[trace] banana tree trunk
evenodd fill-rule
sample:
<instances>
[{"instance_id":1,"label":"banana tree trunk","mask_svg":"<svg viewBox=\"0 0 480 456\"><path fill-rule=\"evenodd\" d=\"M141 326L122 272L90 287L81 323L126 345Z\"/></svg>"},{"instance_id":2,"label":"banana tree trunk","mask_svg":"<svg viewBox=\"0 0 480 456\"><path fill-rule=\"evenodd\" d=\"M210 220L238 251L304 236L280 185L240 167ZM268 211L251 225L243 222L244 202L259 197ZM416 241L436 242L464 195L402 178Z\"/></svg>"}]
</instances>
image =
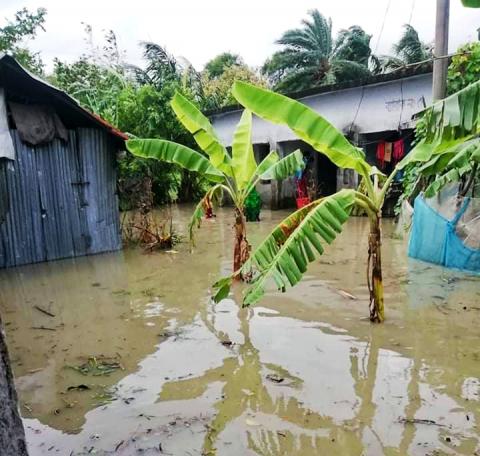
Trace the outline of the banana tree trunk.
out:
<instances>
[{"instance_id":1,"label":"banana tree trunk","mask_svg":"<svg viewBox=\"0 0 480 456\"><path fill-rule=\"evenodd\" d=\"M382 275L381 256L381 214L377 214L376 216L370 219L370 225L367 272L368 285L370 296L369 311L370 309L370 320L373 322L382 322L384 319L384 295Z\"/></svg>"},{"instance_id":2,"label":"banana tree trunk","mask_svg":"<svg viewBox=\"0 0 480 456\"><path fill-rule=\"evenodd\" d=\"M237 208L235 210L235 224L234 228L235 232L234 257L234 265L233 270L238 271L244 264L248 260L250 252L250 246L247 240L246 235L246 220L243 212ZM245 279L241 274L236 277L240 280Z\"/></svg>"}]
</instances>

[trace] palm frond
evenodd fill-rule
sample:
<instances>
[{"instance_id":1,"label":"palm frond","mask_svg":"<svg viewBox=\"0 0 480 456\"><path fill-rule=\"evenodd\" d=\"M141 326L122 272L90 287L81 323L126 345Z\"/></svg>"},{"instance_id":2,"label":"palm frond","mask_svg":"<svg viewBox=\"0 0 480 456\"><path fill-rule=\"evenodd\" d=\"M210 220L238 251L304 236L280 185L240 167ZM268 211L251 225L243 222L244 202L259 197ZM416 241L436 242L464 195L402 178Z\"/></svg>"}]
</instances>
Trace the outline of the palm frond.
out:
<instances>
[{"instance_id":1,"label":"palm frond","mask_svg":"<svg viewBox=\"0 0 480 456\"><path fill-rule=\"evenodd\" d=\"M397 57L398 57L406 64L410 64L422 61L427 59L432 56L428 48L420 39L418 33L412 25L408 24L404 24L404 31L398 43L394 44L394 51Z\"/></svg>"}]
</instances>

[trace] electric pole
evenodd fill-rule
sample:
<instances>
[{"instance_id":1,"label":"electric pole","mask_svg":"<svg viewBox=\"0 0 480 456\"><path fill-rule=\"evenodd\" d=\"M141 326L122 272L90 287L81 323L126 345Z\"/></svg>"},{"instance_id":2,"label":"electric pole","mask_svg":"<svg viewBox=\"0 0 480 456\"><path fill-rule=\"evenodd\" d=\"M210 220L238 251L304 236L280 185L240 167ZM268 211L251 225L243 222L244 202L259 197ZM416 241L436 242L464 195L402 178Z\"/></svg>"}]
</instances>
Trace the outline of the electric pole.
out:
<instances>
[{"instance_id":1,"label":"electric pole","mask_svg":"<svg viewBox=\"0 0 480 456\"><path fill-rule=\"evenodd\" d=\"M435 38L433 72L433 101L434 101L444 98L446 94L446 88L448 64L448 46L449 20L450 0L436 0L436 15Z\"/></svg>"}]
</instances>

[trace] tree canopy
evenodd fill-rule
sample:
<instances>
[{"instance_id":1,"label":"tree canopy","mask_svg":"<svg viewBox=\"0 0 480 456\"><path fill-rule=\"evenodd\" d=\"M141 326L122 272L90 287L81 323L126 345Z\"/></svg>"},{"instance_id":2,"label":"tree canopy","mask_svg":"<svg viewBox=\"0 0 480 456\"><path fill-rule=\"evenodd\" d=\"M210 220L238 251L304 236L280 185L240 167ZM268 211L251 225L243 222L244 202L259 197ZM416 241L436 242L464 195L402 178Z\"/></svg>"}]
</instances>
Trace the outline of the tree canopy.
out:
<instances>
[{"instance_id":1,"label":"tree canopy","mask_svg":"<svg viewBox=\"0 0 480 456\"><path fill-rule=\"evenodd\" d=\"M369 75L368 62L371 52L369 44L371 38L358 26L353 26L340 32L338 37L335 41L332 34L332 22L315 9L309 12L309 18L302 21L301 27L288 30L275 42L283 47L264 63L262 71L268 78L274 89L285 92L300 90L324 84L328 84L363 78Z\"/></svg>"},{"instance_id":2,"label":"tree canopy","mask_svg":"<svg viewBox=\"0 0 480 456\"><path fill-rule=\"evenodd\" d=\"M204 70L210 78L217 78L221 76L227 69L233 66L240 66L244 65L243 61L239 55L228 52L225 52L218 55L206 63Z\"/></svg>"},{"instance_id":3,"label":"tree canopy","mask_svg":"<svg viewBox=\"0 0 480 456\"><path fill-rule=\"evenodd\" d=\"M35 37L39 29L45 31L44 27L45 17L47 12L45 8L39 8L34 12L30 12L27 8L23 8L16 13L13 20L7 20L7 24L3 27L0 27L0 51L11 55L17 59L17 61L30 70L38 74L42 74L44 66L39 54L31 51L25 46L25 41Z\"/></svg>"}]
</instances>

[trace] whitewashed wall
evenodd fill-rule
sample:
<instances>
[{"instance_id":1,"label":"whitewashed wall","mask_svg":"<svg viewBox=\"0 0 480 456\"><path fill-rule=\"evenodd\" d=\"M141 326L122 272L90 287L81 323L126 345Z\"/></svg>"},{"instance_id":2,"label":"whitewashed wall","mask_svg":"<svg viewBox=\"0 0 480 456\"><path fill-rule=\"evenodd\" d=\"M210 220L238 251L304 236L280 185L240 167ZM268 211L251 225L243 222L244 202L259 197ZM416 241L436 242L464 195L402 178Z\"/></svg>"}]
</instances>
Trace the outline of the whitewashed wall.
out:
<instances>
[{"instance_id":1,"label":"whitewashed wall","mask_svg":"<svg viewBox=\"0 0 480 456\"><path fill-rule=\"evenodd\" d=\"M348 131L355 118L356 132L362 134L391 130L405 127L411 120L412 116L421 110L431 102L432 80L432 74L428 73L387 82L352 88L303 97L299 100L318 112L342 131ZM269 143L273 145L278 142L296 139L295 134L287 128L271 124L258 118L254 118L253 131L253 143ZM232 111L211 116L212 123L220 138L224 144L231 145L234 128L240 119L241 111Z\"/></svg>"}]
</instances>

